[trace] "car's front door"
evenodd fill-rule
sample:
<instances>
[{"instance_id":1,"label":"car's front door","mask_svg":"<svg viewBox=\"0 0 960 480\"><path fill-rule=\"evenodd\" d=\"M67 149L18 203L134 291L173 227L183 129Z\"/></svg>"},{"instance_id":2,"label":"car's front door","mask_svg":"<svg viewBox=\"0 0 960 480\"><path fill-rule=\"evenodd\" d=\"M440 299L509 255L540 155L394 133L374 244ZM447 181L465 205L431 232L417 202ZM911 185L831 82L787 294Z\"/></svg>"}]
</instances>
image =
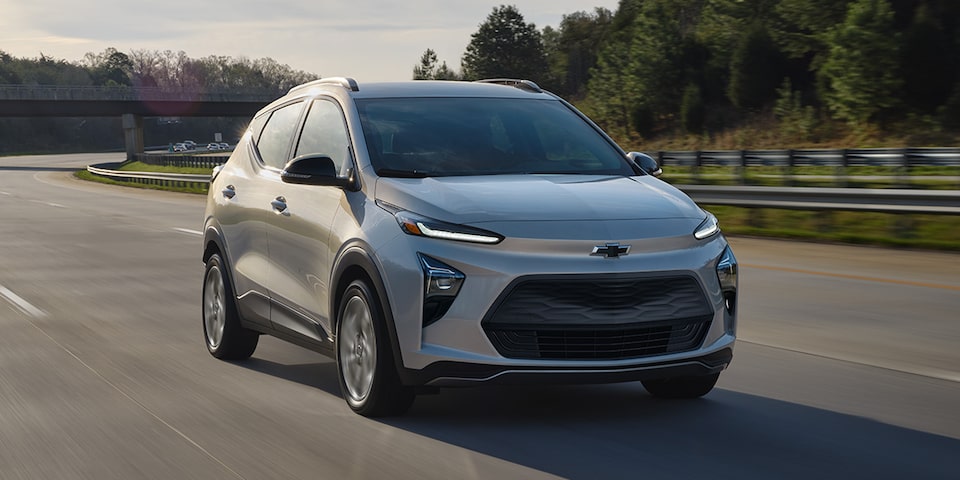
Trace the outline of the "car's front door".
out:
<instances>
[{"instance_id":1,"label":"car's front door","mask_svg":"<svg viewBox=\"0 0 960 480\"><path fill-rule=\"evenodd\" d=\"M335 248L329 244L330 231L334 218L345 199L345 191L339 187L290 184L279 184L277 198L282 200L282 211L278 211L273 228L269 232L270 257L273 268L271 282L274 305L272 316L273 323L320 342L328 341L332 337L331 320L332 315L328 310L331 261ZM323 154L333 159L342 175L352 167L348 135L342 111L334 101L320 97L311 102L291 157L312 154Z\"/></svg>"}]
</instances>

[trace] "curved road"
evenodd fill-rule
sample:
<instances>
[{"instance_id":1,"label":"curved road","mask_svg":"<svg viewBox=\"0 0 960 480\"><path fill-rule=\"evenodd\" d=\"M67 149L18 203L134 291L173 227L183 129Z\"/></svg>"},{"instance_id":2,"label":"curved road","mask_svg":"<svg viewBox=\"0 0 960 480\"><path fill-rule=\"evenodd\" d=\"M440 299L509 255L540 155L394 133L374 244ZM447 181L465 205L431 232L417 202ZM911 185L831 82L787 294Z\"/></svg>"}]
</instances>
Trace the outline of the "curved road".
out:
<instances>
[{"instance_id":1,"label":"curved road","mask_svg":"<svg viewBox=\"0 0 960 480\"><path fill-rule=\"evenodd\" d=\"M218 362L204 350L200 322L200 229L203 197L89 184L72 179L69 171L88 164L122 159L112 154L0 158L0 479L189 479L382 478L448 479L579 478L960 478L960 255L737 238L731 239L742 266L740 338L733 363L711 395L697 401L673 402L651 399L638 384L525 388L486 387L419 397L408 416L379 422L354 415L339 396L334 364L323 356L265 337L251 362Z\"/></svg>"}]
</instances>

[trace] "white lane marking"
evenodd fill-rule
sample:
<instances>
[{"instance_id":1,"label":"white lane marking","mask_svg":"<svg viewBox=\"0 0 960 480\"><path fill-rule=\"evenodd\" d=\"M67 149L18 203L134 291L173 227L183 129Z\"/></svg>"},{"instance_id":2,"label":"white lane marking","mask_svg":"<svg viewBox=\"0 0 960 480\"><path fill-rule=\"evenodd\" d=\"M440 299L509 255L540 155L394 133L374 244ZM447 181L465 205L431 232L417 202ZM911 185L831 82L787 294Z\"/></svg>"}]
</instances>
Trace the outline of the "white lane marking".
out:
<instances>
[{"instance_id":1,"label":"white lane marking","mask_svg":"<svg viewBox=\"0 0 960 480\"><path fill-rule=\"evenodd\" d=\"M203 234L202 232L195 230L183 228L176 228L176 227L172 229L174 230L183 233L191 235L202 236Z\"/></svg>"},{"instance_id":2,"label":"white lane marking","mask_svg":"<svg viewBox=\"0 0 960 480\"><path fill-rule=\"evenodd\" d=\"M11 196L12 194L8 192L0 191L0 195Z\"/></svg>"},{"instance_id":3,"label":"white lane marking","mask_svg":"<svg viewBox=\"0 0 960 480\"><path fill-rule=\"evenodd\" d=\"M31 304L5 287L0 284L0 297L2 297L25 314L38 318L42 318L47 316L47 313Z\"/></svg>"},{"instance_id":4,"label":"white lane marking","mask_svg":"<svg viewBox=\"0 0 960 480\"><path fill-rule=\"evenodd\" d=\"M61 204L60 204L38 200L31 200L32 203L35 203L52 207L59 208L67 208L67 207Z\"/></svg>"}]
</instances>

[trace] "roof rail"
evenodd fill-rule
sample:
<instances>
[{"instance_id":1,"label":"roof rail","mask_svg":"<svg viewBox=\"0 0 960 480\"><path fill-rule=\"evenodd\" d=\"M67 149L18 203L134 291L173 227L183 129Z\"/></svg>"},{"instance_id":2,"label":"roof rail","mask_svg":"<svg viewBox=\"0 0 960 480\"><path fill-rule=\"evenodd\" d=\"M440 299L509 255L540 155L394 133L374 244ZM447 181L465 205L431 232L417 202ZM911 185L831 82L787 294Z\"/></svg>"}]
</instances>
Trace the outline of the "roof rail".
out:
<instances>
[{"instance_id":1,"label":"roof rail","mask_svg":"<svg viewBox=\"0 0 960 480\"><path fill-rule=\"evenodd\" d=\"M298 90L305 89L319 85L339 85L351 91L359 91L359 85L355 79L348 77L326 77L299 85L294 87L289 90L288 94Z\"/></svg>"},{"instance_id":2,"label":"roof rail","mask_svg":"<svg viewBox=\"0 0 960 480\"><path fill-rule=\"evenodd\" d=\"M495 78L493 79L487 79L477 80L478 83L488 83L512 86L535 93L542 93L543 91L537 84L532 81L524 79Z\"/></svg>"}]
</instances>

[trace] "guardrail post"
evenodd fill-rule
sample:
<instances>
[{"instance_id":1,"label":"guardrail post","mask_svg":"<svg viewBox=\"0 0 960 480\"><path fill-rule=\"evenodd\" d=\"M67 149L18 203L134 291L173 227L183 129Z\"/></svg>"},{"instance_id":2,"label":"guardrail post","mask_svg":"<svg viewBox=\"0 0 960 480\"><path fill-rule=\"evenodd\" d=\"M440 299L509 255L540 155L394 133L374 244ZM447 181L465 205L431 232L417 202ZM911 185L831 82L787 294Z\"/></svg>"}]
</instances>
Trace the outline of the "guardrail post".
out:
<instances>
[{"instance_id":1,"label":"guardrail post","mask_svg":"<svg viewBox=\"0 0 960 480\"><path fill-rule=\"evenodd\" d=\"M910 184L909 169L910 171L910 156L907 149L905 148L900 149L900 164L897 170L896 183L898 187L905 188L909 188Z\"/></svg>"},{"instance_id":2,"label":"guardrail post","mask_svg":"<svg viewBox=\"0 0 960 480\"><path fill-rule=\"evenodd\" d=\"M741 149L739 152L738 181L739 185L744 185L747 183L746 179L747 161L746 150Z\"/></svg>"},{"instance_id":3,"label":"guardrail post","mask_svg":"<svg viewBox=\"0 0 960 480\"><path fill-rule=\"evenodd\" d=\"M794 173L795 173L794 164L794 149L787 149L787 159L785 171L785 185L791 187L795 186Z\"/></svg>"},{"instance_id":4,"label":"guardrail post","mask_svg":"<svg viewBox=\"0 0 960 480\"><path fill-rule=\"evenodd\" d=\"M841 187L847 187L847 171L849 159L848 158L848 149L841 149L841 163L836 172L835 173L835 182L836 186Z\"/></svg>"},{"instance_id":5,"label":"guardrail post","mask_svg":"<svg viewBox=\"0 0 960 480\"><path fill-rule=\"evenodd\" d=\"M702 151L698 150L695 153L695 160L694 165L692 169L692 178L696 183L700 183L700 177L699 175L702 164Z\"/></svg>"}]
</instances>

